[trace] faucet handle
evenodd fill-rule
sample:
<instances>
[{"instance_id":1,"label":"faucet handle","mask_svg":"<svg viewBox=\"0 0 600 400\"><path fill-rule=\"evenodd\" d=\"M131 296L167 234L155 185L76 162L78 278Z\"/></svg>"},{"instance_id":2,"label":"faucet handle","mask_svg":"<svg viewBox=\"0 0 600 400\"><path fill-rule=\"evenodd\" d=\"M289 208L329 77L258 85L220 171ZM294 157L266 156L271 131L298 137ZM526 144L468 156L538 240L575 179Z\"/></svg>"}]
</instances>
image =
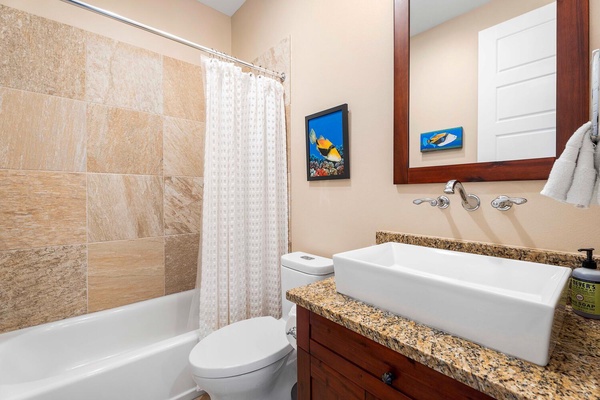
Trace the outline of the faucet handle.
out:
<instances>
[{"instance_id":1,"label":"faucet handle","mask_svg":"<svg viewBox=\"0 0 600 400\"><path fill-rule=\"evenodd\" d=\"M413 200L413 204L418 205L419 205L425 202L429 202L431 206L436 206L437 204L437 200L432 198L421 198Z\"/></svg>"},{"instance_id":2,"label":"faucet handle","mask_svg":"<svg viewBox=\"0 0 600 400\"><path fill-rule=\"evenodd\" d=\"M448 197L444 196L440 196L436 199L430 198L421 198L413 200L413 204L418 205L423 204L421 203L427 202L433 207L437 206L439 208L444 209L448 207L450 203Z\"/></svg>"},{"instance_id":3,"label":"faucet handle","mask_svg":"<svg viewBox=\"0 0 600 400\"><path fill-rule=\"evenodd\" d=\"M492 207L497 209L501 211L506 211L510 209L514 205L520 205L526 203L528 199L517 197L511 197L504 195L500 195L491 202Z\"/></svg>"}]
</instances>

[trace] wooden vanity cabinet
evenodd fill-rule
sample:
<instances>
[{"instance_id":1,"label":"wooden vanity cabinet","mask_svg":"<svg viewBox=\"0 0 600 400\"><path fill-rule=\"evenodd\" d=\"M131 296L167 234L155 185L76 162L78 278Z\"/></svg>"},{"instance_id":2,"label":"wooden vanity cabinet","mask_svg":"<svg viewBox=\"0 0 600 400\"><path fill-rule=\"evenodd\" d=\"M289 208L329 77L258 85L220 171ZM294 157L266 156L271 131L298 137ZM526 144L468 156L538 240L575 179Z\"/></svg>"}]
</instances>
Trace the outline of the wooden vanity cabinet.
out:
<instances>
[{"instance_id":1,"label":"wooden vanity cabinet","mask_svg":"<svg viewBox=\"0 0 600 400\"><path fill-rule=\"evenodd\" d=\"M493 399L491 397L404 356L301 307L297 308L298 378L298 400L305 400L347 400L351 399L372 400L426 400Z\"/></svg>"}]
</instances>

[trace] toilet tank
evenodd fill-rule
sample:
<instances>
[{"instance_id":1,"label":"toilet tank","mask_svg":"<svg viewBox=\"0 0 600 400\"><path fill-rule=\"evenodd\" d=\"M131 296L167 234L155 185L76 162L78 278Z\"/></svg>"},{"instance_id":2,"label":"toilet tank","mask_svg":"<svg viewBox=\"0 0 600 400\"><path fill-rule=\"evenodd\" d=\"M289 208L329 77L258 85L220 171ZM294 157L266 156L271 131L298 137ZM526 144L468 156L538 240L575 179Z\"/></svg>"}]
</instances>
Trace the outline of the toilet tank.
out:
<instances>
[{"instance_id":1,"label":"toilet tank","mask_svg":"<svg viewBox=\"0 0 600 400\"><path fill-rule=\"evenodd\" d=\"M282 318L286 320L293 303L286 299L286 292L290 289L309 284L333 276L334 269L332 259L322 257L302 252L295 252L286 254L281 257L281 278L282 300Z\"/></svg>"}]
</instances>

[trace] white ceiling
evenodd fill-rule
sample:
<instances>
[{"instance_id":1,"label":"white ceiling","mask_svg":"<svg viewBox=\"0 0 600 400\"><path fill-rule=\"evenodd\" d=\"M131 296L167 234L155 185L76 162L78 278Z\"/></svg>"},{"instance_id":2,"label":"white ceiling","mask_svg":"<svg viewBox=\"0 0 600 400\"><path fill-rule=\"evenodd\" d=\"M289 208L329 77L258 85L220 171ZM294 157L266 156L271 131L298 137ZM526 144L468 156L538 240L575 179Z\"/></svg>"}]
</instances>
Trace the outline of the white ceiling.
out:
<instances>
[{"instance_id":1,"label":"white ceiling","mask_svg":"<svg viewBox=\"0 0 600 400\"><path fill-rule=\"evenodd\" d=\"M410 35L413 36L432 28L442 23L452 19L458 16L474 9L490 1L491 0L454 0L450 1L446 0L411 0L410 5Z\"/></svg>"},{"instance_id":2,"label":"white ceiling","mask_svg":"<svg viewBox=\"0 0 600 400\"><path fill-rule=\"evenodd\" d=\"M243 4L246 0L197 0L200 2L214 9L231 17Z\"/></svg>"},{"instance_id":3,"label":"white ceiling","mask_svg":"<svg viewBox=\"0 0 600 400\"><path fill-rule=\"evenodd\" d=\"M480 6L491 0L411 0L411 36L413 36L460 15ZM244 3L247 0L197 0L200 2L214 9L231 17Z\"/></svg>"},{"instance_id":4,"label":"white ceiling","mask_svg":"<svg viewBox=\"0 0 600 400\"><path fill-rule=\"evenodd\" d=\"M491 0L411 0L411 36L413 36L460 15L480 6ZM210 7L231 17L244 3L247 0L197 0Z\"/></svg>"}]
</instances>

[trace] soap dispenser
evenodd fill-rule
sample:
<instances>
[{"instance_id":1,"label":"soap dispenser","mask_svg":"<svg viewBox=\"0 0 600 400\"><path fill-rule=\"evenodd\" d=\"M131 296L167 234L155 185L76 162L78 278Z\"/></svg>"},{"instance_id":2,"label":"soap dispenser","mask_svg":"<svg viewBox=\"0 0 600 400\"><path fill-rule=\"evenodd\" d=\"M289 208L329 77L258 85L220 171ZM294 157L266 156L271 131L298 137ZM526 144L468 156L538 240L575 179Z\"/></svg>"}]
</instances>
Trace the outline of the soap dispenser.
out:
<instances>
[{"instance_id":1,"label":"soap dispenser","mask_svg":"<svg viewBox=\"0 0 600 400\"><path fill-rule=\"evenodd\" d=\"M586 259L582 263L582 267L574 270L572 275L571 284L571 304L574 312L577 314L587 318L600 319L600 270L596 269L597 265L593 258L593 248L577 249L581 252L585 251L587 255Z\"/></svg>"}]
</instances>

